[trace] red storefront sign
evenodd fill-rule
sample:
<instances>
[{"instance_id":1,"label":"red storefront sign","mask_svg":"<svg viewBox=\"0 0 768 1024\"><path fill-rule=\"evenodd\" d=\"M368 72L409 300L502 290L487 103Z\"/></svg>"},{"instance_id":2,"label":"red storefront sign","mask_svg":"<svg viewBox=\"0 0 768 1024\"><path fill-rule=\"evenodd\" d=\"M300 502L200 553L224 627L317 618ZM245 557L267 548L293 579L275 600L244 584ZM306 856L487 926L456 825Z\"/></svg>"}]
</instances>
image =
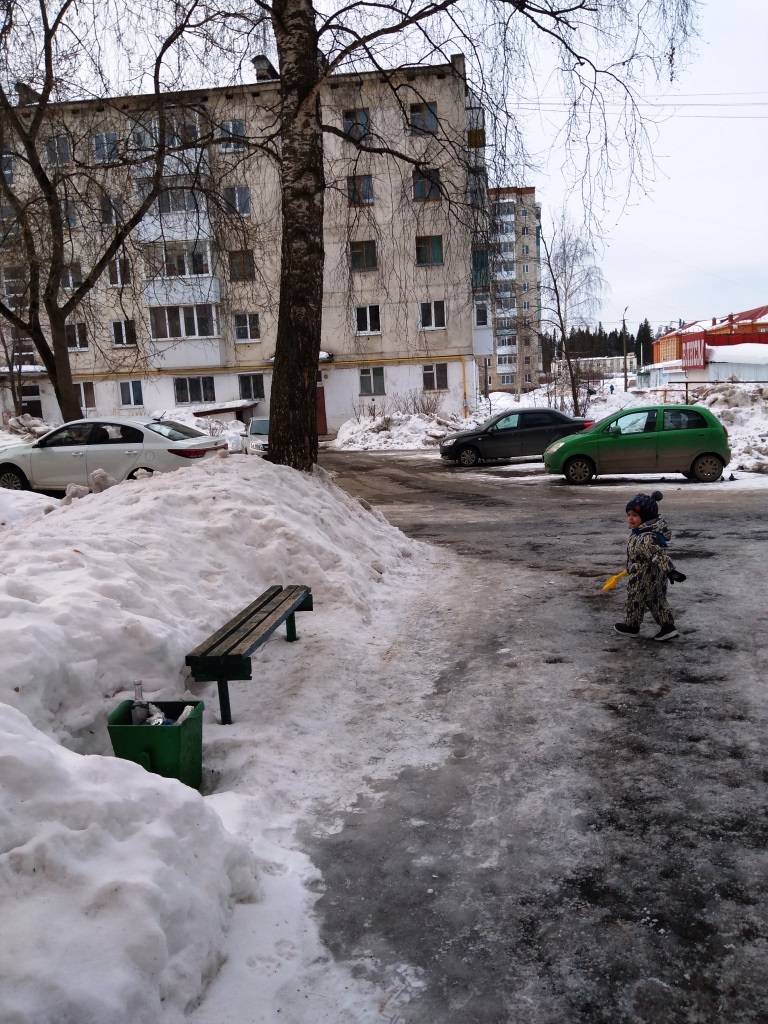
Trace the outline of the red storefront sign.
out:
<instances>
[{"instance_id":1,"label":"red storefront sign","mask_svg":"<svg viewBox=\"0 0 768 1024\"><path fill-rule=\"evenodd\" d=\"M705 367L705 343L704 334L698 337L684 338L682 342L682 368L686 370L691 369L701 369Z\"/></svg>"}]
</instances>

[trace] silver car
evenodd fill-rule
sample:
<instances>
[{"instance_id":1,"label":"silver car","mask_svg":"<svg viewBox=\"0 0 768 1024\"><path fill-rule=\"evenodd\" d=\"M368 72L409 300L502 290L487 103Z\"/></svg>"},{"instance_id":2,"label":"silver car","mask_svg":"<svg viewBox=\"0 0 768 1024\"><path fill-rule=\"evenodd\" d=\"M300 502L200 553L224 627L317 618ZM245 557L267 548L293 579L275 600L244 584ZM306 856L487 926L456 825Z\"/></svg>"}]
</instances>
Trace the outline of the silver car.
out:
<instances>
[{"instance_id":1,"label":"silver car","mask_svg":"<svg viewBox=\"0 0 768 1024\"><path fill-rule=\"evenodd\" d=\"M21 444L0 450L0 486L8 489L65 490L70 483L88 486L89 476L96 469L103 469L118 482L133 477L141 470L152 472L168 472L182 467L190 461L212 457L219 451L227 448L226 442L192 427L169 420L137 417L105 417L72 421L50 431L33 442Z\"/></svg>"},{"instance_id":2,"label":"silver car","mask_svg":"<svg viewBox=\"0 0 768 1024\"><path fill-rule=\"evenodd\" d=\"M269 434L269 418L252 418L249 423L245 435L244 433L243 451L248 454L257 454L262 455L266 454L268 450Z\"/></svg>"}]
</instances>

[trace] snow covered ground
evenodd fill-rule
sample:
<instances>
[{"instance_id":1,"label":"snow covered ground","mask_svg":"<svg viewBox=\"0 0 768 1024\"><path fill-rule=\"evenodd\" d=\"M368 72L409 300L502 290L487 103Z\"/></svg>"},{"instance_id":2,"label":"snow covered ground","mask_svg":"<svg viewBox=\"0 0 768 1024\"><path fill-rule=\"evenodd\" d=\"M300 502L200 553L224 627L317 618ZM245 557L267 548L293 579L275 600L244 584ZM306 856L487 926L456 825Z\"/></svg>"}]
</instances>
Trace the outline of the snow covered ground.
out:
<instances>
[{"instance_id":1,"label":"snow covered ground","mask_svg":"<svg viewBox=\"0 0 768 1024\"><path fill-rule=\"evenodd\" d=\"M247 1021L379 1021L378 994L326 961L309 914L311 864L295 850L292 835L299 816L316 800L342 808L360 789L362 777L386 777L391 765L424 764L443 755L422 721L409 727L395 683L403 674L396 662L397 624L432 576L431 549L408 539L378 514L341 492L320 469L311 477L256 459L226 457L153 478L123 484L66 504L27 493L1 492L0 646L3 652L0 730L0 913L4 933L0 1019L6 1024L35 1020L103 1024L175 1022L191 1012L222 962L247 939L252 954L225 976L229 1005L240 1000ZM271 583L309 583L316 611L299 616L297 645L275 636L255 658L254 682L231 686L234 726L220 727L214 685L197 687L183 668L185 653ZM132 692L138 678L150 699L199 695L205 699L204 796L111 756L105 715ZM191 1019L220 1022L220 998L200 1005ZM393 977L391 996L408 997L399 979ZM232 934L225 933L238 903Z\"/></svg>"},{"instance_id":2,"label":"snow covered ground","mask_svg":"<svg viewBox=\"0 0 768 1024\"><path fill-rule=\"evenodd\" d=\"M521 397L519 404L516 396L501 392L491 394L488 400L481 400L477 409L470 417L446 419L399 414L353 419L343 425L331 447L343 450L384 450L437 449L442 438L448 433L471 428L497 413L518 407L547 406L551 401L546 388L539 388ZM733 455L730 469L751 472L768 473L768 385L723 383L700 388L697 399L691 392L691 402L698 401L712 410L728 429ZM596 395L592 396L586 414L591 418L599 419L629 407L664 402L685 402L684 391L670 391L664 393L633 390L624 393L622 377L603 381ZM614 393L609 392L611 382L614 386Z\"/></svg>"}]
</instances>

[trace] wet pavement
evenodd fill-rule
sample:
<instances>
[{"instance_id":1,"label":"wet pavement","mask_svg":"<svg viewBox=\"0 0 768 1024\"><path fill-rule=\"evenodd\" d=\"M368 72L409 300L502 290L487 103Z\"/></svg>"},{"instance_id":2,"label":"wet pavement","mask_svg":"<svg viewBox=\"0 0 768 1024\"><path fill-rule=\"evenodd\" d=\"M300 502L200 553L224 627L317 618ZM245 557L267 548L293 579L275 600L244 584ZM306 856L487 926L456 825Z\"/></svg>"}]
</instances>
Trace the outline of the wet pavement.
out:
<instances>
[{"instance_id":1,"label":"wet pavement","mask_svg":"<svg viewBox=\"0 0 768 1024\"><path fill-rule=\"evenodd\" d=\"M303 844L322 874L316 911L327 947L361 975L375 980L397 963L409 1002L379 1018L394 1024L708 1024L768 1021L768 854L768 764L766 756L766 540L765 491L742 489L738 482L701 486L678 480L611 480L574 489L530 466L459 470L427 457L328 452L320 462L349 493L363 496L408 534L437 544L463 567L455 587L437 594L423 621L410 623L403 638L422 667L433 664L429 689L414 695L413 714L441 715L446 724L447 755L436 768L406 769L341 814L342 827L323 829L322 811L303 833ZM640 489L664 491L663 509L673 528L672 558L689 579L669 591L681 639L654 644L648 622L641 640L620 639L611 626L621 615L622 591L602 594L600 583L623 567L625 502Z\"/></svg>"}]
</instances>

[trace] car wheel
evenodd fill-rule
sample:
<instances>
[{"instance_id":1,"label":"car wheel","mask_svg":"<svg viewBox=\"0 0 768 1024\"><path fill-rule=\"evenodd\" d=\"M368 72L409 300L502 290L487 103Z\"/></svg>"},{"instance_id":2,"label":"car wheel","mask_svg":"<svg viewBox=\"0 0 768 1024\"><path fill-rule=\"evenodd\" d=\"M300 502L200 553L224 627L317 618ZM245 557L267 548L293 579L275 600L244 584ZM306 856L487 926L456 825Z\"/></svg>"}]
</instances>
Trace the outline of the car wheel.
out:
<instances>
[{"instance_id":1,"label":"car wheel","mask_svg":"<svg viewBox=\"0 0 768 1024\"><path fill-rule=\"evenodd\" d=\"M564 476L568 483L576 485L588 484L595 475L595 466L588 457L576 456L568 460L564 468Z\"/></svg>"},{"instance_id":2,"label":"car wheel","mask_svg":"<svg viewBox=\"0 0 768 1024\"><path fill-rule=\"evenodd\" d=\"M11 466L5 466L0 469L0 487L13 490L24 490L29 489L29 483L25 475L19 470Z\"/></svg>"},{"instance_id":3,"label":"car wheel","mask_svg":"<svg viewBox=\"0 0 768 1024\"><path fill-rule=\"evenodd\" d=\"M139 467L129 472L127 479L130 480L134 480L138 478L138 473L141 472L146 473L150 475L154 475L154 470L150 468L146 467Z\"/></svg>"},{"instance_id":4,"label":"car wheel","mask_svg":"<svg viewBox=\"0 0 768 1024\"><path fill-rule=\"evenodd\" d=\"M465 446L458 451L457 460L462 466L469 467L476 466L480 460L478 450L470 446Z\"/></svg>"},{"instance_id":5,"label":"car wheel","mask_svg":"<svg viewBox=\"0 0 768 1024\"><path fill-rule=\"evenodd\" d=\"M717 455L711 454L705 454L696 458L691 468L691 474L694 479L700 482L713 482L717 480L721 477L723 471L724 465L722 461Z\"/></svg>"}]
</instances>

